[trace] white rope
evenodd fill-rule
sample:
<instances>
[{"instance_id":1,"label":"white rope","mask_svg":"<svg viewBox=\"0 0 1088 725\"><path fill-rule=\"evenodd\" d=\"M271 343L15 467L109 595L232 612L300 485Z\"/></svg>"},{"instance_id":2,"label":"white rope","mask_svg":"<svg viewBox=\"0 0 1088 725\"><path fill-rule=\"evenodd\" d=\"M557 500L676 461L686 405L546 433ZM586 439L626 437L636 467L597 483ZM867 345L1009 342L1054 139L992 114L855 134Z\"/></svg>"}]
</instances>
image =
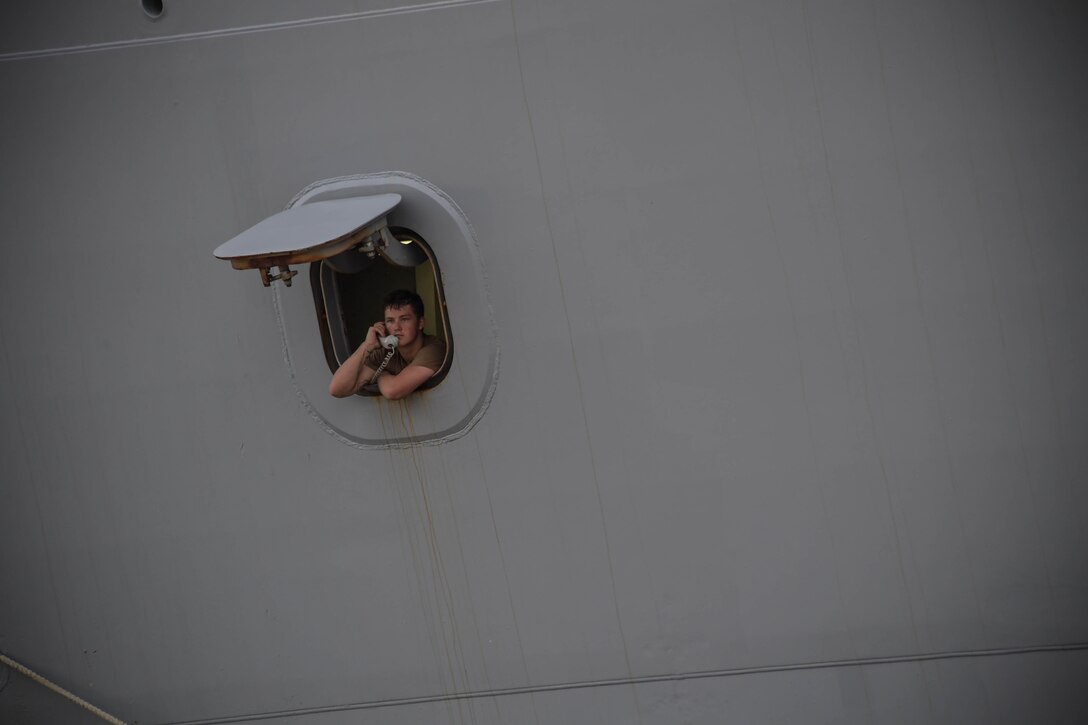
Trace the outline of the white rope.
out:
<instances>
[{"instance_id":1,"label":"white rope","mask_svg":"<svg viewBox=\"0 0 1088 725\"><path fill-rule=\"evenodd\" d=\"M123 721L109 714L19 663L0 653L0 663L14 670L67 699L113 725L126 725Z\"/></svg>"}]
</instances>

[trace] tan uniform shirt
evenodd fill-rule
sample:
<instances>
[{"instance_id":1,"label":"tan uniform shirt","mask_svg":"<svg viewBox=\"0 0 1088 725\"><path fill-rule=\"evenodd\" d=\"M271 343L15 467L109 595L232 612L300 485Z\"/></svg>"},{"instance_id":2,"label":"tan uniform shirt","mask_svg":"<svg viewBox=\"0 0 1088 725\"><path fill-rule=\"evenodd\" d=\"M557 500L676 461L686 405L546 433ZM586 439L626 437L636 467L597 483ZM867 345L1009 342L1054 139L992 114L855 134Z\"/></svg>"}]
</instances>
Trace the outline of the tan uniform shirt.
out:
<instances>
[{"instance_id":1,"label":"tan uniform shirt","mask_svg":"<svg viewBox=\"0 0 1088 725\"><path fill-rule=\"evenodd\" d=\"M436 372L441 368L445 358L446 348L445 342L436 337L423 334L423 345L411 362L407 362L401 354L399 348L395 352L383 371L394 375L399 373L409 366L421 366L426 367ZM388 352L385 348L379 347L368 354L365 364L374 370L378 369Z\"/></svg>"}]
</instances>

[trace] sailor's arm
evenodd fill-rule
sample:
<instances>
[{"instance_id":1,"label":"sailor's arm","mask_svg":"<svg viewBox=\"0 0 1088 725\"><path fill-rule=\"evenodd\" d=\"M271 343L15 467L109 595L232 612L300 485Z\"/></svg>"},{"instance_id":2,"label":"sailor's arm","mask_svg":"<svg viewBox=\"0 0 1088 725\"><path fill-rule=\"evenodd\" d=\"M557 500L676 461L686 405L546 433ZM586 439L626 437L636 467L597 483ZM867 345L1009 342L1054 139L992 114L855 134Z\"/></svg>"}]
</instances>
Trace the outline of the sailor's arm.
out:
<instances>
[{"instance_id":1,"label":"sailor's arm","mask_svg":"<svg viewBox=\"0 0 1088 725\"><path fill-rule=\"evenodd\" d=\"M348 397L354 394L366 383L370 381L375 371L364 363L371 352L379 347L378 337L386 335L384 324L379 322L371 326L364 341L348 359L344 361L334 374L329 386L330 395L340 398Z\"/></svg>"},{"instance_id":2,"label":"sailor's arm","mask_svg":"<svg viewBox=\"0 0 1088 725\"><path fill-rule=\"evenodd\" d=\"M416 390L434 376L444 363L446 350L445 342L432 340L414 355L411 363L396 375L384 374L377 379L378 387L383 396L392 400L404 398Z\"/></svg>"},{"instance_id":3,"label":"sailor's arm","mask_svg":"<svg viewBox=\"0 0 1088 725\"><path fill-rule=\"evenodd\" d=\"M395 374L384 373L378 378L377 383L379 390L384 397L390 400L402 399L414 391L433 376L436 371L421 365L409 365L399 373Z\"/></svg>"}]
</instances>

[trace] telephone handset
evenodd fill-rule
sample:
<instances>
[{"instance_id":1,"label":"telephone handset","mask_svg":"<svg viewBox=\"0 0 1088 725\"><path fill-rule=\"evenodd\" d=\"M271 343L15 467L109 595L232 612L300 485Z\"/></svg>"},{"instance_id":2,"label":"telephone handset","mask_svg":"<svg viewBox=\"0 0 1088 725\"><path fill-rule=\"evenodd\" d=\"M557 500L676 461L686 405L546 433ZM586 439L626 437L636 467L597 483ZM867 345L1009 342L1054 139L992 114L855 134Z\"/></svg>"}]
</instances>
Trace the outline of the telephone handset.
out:
<instances>
[{"instance_id":1,"label":"telephone handset","mask_svg":"<svg viewBox=\"0 0 1088 725\"><path fill-rule=\"evenodd\" d=\"M380 345L387 351L383 361L376 371L370 382L373 384L392 358L398 345L398 338L394 335L383 336L378 338Z\"/></svg>"}]
</instances>

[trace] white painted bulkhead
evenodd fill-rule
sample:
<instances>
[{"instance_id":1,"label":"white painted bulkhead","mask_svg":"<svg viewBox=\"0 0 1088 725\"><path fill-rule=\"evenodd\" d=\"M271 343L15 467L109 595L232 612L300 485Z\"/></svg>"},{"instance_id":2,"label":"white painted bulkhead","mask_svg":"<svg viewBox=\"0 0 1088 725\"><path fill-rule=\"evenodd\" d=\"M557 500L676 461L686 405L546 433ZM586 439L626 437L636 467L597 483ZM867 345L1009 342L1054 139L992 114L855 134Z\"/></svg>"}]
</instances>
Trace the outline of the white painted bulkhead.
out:
<instances>
[{"instance_id":1,"label":"white painted bulkhead","mask_svg":"<svg viewBox=\"0 0 1088 725\"><path fill-rule=\"evenodd\" d=\"M151 22L136 1L5 6L0 31L2 175L0 297L0 650L129 722L438 723L760 722L937 723L1084 722L1088 632L1088 448L1088 251L1084 10L1057 3L858 0L399 2L172 2ZM459 437L434 445L374 450L330 434L300 399L277 315L276 296L310 297L306 277L275 293L211 255L215 246L280 209L312 181L402 168L442 189L472 223L495 327L473 333L501 353L501 370L485 412ZM81 722L82 715L12 672L0 672L0 722ZM460 417L485 388L449 380L411 402L339 401L409 439L429 400L461 390ZM478 293L479 279L446 278L450 296Z\"/></svg>"}]
</instances>

